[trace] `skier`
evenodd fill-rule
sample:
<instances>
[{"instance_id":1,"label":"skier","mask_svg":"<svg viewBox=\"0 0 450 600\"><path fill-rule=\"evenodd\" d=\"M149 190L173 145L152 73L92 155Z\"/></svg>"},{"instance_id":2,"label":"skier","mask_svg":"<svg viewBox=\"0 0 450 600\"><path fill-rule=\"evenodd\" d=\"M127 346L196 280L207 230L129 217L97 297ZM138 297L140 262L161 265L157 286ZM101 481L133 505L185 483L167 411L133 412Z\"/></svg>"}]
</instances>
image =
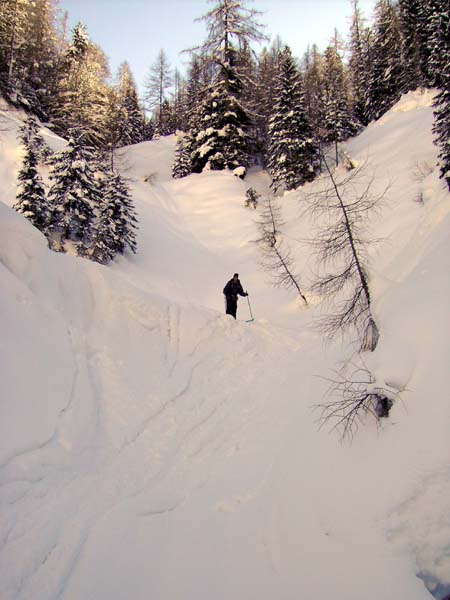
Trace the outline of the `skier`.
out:
<instances>
[{"instance_id":1,"label":"skier","mask_svg":"<svg viewBox=\"0 0 450 600\"><path fill-rule=\"evenodd\" d=\"M226 314L232 315L234 319L236 319L237 305L238 295L245 297L247 297L248 293L244 291L240 282L238 273L235 273L232 279L228 281L223 290L226 300Z\"/></svg>"}]
</instances>

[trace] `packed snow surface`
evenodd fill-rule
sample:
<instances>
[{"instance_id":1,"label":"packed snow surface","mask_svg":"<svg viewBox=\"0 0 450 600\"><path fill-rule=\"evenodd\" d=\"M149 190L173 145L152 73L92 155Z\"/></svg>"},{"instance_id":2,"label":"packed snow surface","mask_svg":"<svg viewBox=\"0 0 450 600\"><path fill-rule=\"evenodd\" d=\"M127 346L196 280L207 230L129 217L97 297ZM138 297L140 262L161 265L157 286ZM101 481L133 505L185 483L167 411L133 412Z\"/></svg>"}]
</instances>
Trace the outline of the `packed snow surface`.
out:
<instances>
[{"instance_id":1,"label":"packed snow surface","mask_svg":"<svg viewBox=\"0 0 450 600\"><path fill-rule=\"evenodd\" d=\"M76 257L49 252L44 237L12 209L22 152L15 138L22 115L7 111L1 112L0 155L0 320L1 410L0 419L0 597L4 600L273 600L324 599L355 600L424 600L450 593L450 390L449 347L450 197L439 177L432 137L432 93L409 93L394 108L344 147L353 162L366 165L376 193L387 188L382 207L371 221L370 274L374 311L382 335L376 351L364 359L380 385L402 391L388 418L378 423L369 415L360 424L351 442L340 443L338 432L329 433L331 423L319 429L314 406L322 403L334 372L353 351L351 340L343 338L326 345L312 323L325 310L322 299L311 297L307 310L293 293L270 286L256 243L258 210L245 208L245 191L250 186L267 196L268 176L254 168L243 181L228 172L210 172L172 181L170 171L175 145L174 136L122 149L120 170L130 180L139 217L138 255L123 257L107 268ZM284 236L293 253L306 290L314 275L316 258L306 239L314 235L314 225L303 212L306 192L319 188L320 181L280 197L286 223ZM247 299L240 298L237 322L224 314L222 287L238 271L256 320L251 323ZM46 130L45 137L55 150L64 142Z\"/></svg>"}]
</instances>

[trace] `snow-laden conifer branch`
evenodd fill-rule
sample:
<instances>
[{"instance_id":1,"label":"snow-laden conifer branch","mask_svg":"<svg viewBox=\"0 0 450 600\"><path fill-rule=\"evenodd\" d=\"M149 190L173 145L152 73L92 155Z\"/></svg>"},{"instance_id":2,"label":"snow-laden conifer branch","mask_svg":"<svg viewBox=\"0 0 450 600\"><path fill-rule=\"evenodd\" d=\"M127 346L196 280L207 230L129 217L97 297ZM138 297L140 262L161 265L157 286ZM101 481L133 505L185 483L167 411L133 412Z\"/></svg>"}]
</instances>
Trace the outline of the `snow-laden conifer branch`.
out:
<instances>
[{"instance_id":1,"label":"snow-laden conifer branch","mask_svg":"<svg viewBox=\"0 0 450 600\"><path fill-rule=\"evenodd\" d=\"M45 186L38 170L39 158L43 161L49 159L51 151L45 143L40 131L37 121L32 117L28 117L24 124L19 130L19 138L25 148L25 152L22 166L18 174L18 179L19 185L16 197L16 202L13 207L17 211L25 216L33 225L45 233L47 227L50 214L50 208L47 200Z\"/></svg>"}]
</instances>

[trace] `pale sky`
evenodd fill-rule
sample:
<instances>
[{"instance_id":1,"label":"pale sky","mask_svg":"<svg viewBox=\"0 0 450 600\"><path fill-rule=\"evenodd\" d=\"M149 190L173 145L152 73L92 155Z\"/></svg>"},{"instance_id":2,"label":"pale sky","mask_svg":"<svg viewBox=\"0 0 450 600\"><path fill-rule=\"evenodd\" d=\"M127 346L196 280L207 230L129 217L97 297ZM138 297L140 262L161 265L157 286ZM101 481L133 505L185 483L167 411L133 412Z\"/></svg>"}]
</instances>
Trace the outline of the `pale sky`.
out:
<instances>
[{"instance_id":1,"label":"pale sky","mask_svg":"<svg viewBox=\"0 0 450 600\"><path fill-rule=\"evenodd\" d=\"M128 60L141 93L149 67L156 59L160 49L164 48L172 66L177 66L184 73L183 63L188 57L179 53L183 50L199 44L205 37L206 31L203 23L194 23L195 19L207 13L213 5L204 0L60 0L61 9L69 11L69 23L72 28L80 20L87 26L91 39L101 46L110 59L113 75L122 61ZM256 0L246 5L264 13L258 20L266 26L266 34L272 38L280 35L282 41L290 46L294 55L300 58L308 46L316 43L322 51L331 39L335 26L343 37L348 35L352 10L350 0ZM370 20L376 0L359 0L360 8L364 16Z\"/></svg>"}]
</instances>

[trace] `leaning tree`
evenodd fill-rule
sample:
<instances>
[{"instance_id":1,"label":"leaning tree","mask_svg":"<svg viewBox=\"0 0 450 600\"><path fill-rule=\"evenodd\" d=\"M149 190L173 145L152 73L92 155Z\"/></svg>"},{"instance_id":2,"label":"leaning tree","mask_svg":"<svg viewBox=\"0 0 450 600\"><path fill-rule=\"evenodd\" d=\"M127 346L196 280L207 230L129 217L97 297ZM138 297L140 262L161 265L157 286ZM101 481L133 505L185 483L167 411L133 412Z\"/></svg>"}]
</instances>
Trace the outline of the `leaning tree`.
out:
<instances>
[{"instance_id":1,"label":"leaning tree","mask_svg":"<svg viewBox=\"0 0 450 600\"><path fill-rule=\"evenodd\" d=\"M326 169L317 191L304 194L308 208L314 218L320 220L318 232L313 242L322 272L312 287L312 291L331 300L335 300L333 310L320 321L320 327L327 336L332 337L349 329L355 329L358 334L360 351L375 351L379 337L379 330L373 314L370 284L368 247L375 242L366 234L369 218L379 204L386 191L377 195L373 193L373 178L364 174L365 164L349 171L343 169L332 171L325 156L321 157Z\"/></svg>"}]
</instances>

